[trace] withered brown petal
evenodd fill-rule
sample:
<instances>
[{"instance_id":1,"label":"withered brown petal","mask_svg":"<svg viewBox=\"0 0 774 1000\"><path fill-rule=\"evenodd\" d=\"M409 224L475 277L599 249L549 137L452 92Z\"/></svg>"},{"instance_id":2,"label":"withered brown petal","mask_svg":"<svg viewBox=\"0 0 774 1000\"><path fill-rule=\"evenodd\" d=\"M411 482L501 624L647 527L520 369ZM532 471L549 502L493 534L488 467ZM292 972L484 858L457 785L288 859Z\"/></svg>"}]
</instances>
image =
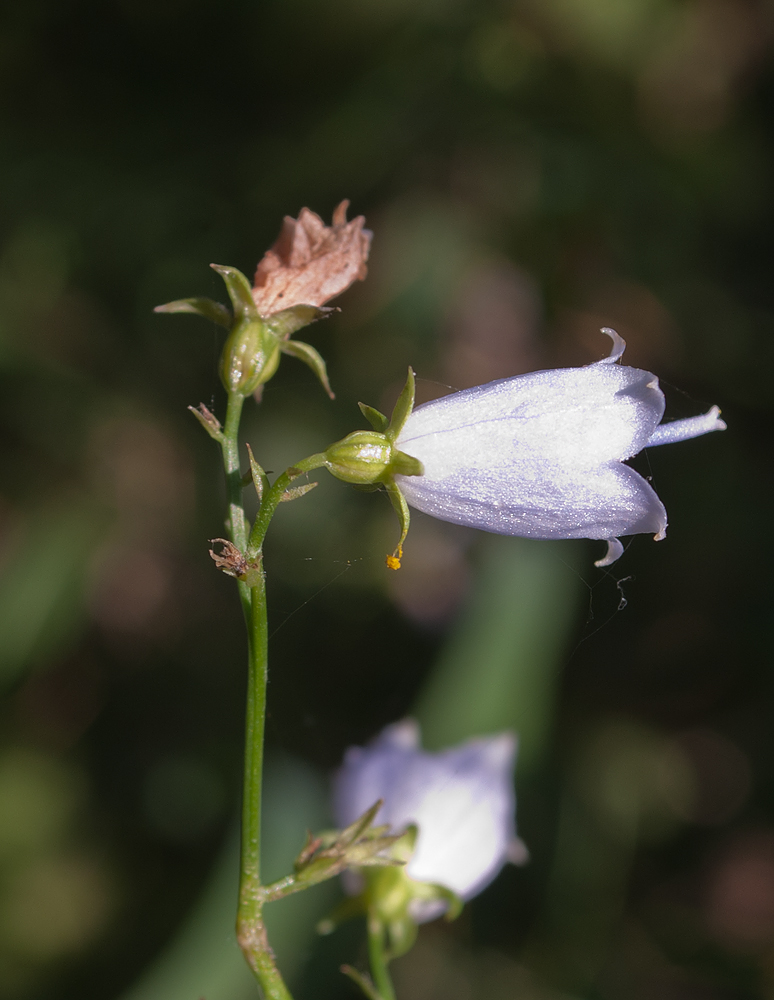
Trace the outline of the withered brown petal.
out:
<instances>
[{"instance_id":1,"label":"withered brown petal","mask_svg":"<svg viewBox=\"0 0 774 1000\"><path fill-rule=\"evenodd\" d=\"M259 313L265 317L300 304L320 306L342 293L356 280L365 278L367 271L366 263L372 234L363 228L365 220L361 215L347 223L346 214L349 203L346 199L335 209L331 226L326 226L320 216L306 208L302 209L297 220L286 215L277 241L261 260L255 274L253 296Z\"/></svg>"}]
</instances>

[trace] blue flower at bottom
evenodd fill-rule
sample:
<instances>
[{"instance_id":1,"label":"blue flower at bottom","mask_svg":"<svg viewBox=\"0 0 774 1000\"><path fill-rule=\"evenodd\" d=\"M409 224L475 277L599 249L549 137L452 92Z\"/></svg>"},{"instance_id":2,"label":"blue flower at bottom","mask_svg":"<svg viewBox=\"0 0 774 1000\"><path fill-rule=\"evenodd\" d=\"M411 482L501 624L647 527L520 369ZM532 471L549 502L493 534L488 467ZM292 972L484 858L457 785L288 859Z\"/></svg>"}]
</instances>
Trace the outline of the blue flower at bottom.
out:
<instances>
[{"instance_id":1,"label":"blue flower at bottom","mask_svg":"<svg viewBox=\"0 0 774 1000\"><path fill-rule=\"evenodd\" d=\"M376 824L388 824L395 834L414 824L417 828L416 845L404 871L411 882L445 887L462 900L471 899L493 880L507 861L525 861L526 849L516 837L514 777L517 738L510 732L474 739L435 754L421 749L419 726L409 719L386 727L368 747L350 747L334 782L334 810L340 826L347 826L380 798L384 802L375 819ZM443 898L421 898L420 888L408 908L414 921L424 922L444 912L448 904Z\"/></svg>"}]
</instances>

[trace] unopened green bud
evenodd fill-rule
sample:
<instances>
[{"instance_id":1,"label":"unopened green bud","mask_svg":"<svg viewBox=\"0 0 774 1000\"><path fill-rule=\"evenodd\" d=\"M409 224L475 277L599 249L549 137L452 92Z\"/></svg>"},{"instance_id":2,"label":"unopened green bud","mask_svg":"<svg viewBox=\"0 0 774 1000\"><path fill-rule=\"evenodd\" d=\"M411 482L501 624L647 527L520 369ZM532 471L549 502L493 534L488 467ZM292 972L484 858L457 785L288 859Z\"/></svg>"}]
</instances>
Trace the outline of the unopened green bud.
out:
<instances>
[{"instance_id":1,"label":"unopened green bud","mask_svg":"<svg viewBox=\"0 0 774 1000\"><path fill-rule=\"evenodd\" d=\"M246 397L250 395L261 385L269 380L276 371L280 360L281 342L260 318L250 318L236 324L226 340L221 358L220 374L227 392L234 392Z\"/></svg>"}]
</instances>

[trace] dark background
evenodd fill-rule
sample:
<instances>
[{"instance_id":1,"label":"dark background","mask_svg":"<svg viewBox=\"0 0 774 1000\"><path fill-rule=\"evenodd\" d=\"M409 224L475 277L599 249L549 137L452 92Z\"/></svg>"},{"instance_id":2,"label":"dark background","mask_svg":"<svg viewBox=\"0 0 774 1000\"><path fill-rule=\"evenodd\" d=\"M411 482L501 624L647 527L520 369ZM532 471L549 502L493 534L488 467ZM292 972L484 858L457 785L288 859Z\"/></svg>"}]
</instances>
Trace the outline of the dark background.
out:
<instances>
[{"instance_id":1,"label":"dark background","mask_svg":"<svg viewBox=\"0 0 774 1000\"><path fill-rule=\"evenodd\" d=\"M506 872L452 926L430 925L395 971L400 1000L493 998L716 999L774 996L774 808L771 575L774 90L771 59L774 7L762 0L351 0L262 2L30 0L5 6L0 22L0 992L1 1000L238 1000L255 995L231 943L234 820L239 802L244 650L236 593L208 558L207 539L223 533L223 491L216 448L185 411L200 400L223 412L216 366L223 335L200 319L153 315L153 305L190 294L225 298L210 261L252 270L287 215L307 205L327 219L344 196L375 232L368 280L339 299L342 313L305 333L326 358L337 397L331 404L306 368L286 358L258 408L248 404L244 430L263 466L276 471L362 425L357 400L389 409L411 363L418 372L420 398L541 367L584 364L608 353L599 326L615 326L628 342L626 361L659 374L673 418L722 406L728 432L639 456L671 515L667 541L637 537L611 570L593 569L601 545L488 539L416 516L399 575L383 568L398 532L387 500L330 481L278 514L267 553L272 640L268 864L288 865L308 825L326 824L325 779L345 749L410 711L419 715L432 747L509 726L522 732L518 821L533 860ZM337 964L365 959L357 923L315 943L312 923L333 900L332 890L277 917L278 949L300 998L354 997Z\"/></svg>"}]
</instances>

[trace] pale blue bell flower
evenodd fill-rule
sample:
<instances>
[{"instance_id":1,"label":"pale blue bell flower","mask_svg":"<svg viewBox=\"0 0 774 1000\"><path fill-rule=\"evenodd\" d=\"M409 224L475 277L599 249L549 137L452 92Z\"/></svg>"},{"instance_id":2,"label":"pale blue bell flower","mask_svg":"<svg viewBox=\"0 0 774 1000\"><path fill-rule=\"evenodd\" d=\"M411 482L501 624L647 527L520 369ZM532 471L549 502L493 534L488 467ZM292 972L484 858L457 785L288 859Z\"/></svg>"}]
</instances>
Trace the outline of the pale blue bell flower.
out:
<instances>
[{"instance_id":1,"label":"pale blue bell flower","mask_svg":"<svg viewBox=\"0 0 774 1000\"><path fill-rule=\"evenodd\" d=\"M433 517L498 533L544 539L590 538L608 540L608 552L596 565L611 565L624 551L618 537L645 532L663 540L667 525L666 510L648 481L623 462L646 447L681 441L726 428L716 405L702 416L661 424L666 402L655 374L618 364L626 342L612 329L602 329L614 341L609 357L584 367L541 371L496 381L441 397L415 409L404 424L395 446L423 463L424 475L394 477L409 504Z\"/></svg>"},{"instance_id":2,"label":"pale blue bell flower","mask_svg":"<svg viewBox=\"0 0 774 1000\"><path fill-rule=\"evenodd\" d=\"M514 777L516 738L509 732L471 740L435 754L421 750L419 726L412 719L388 726L368 747L350 747L334 781L334 805L337 822L345 828L381 797L385 802L373 822L388 825L397 833L414 823L419 830L415 848L405 872L413 881L443 886L464 901L473 897L492 881L507 861L525 861L526 849L516 837ZM410 913L418 923L433 918L445 910L445 902L416 899Z\"/></svg>"}]
</instances>

